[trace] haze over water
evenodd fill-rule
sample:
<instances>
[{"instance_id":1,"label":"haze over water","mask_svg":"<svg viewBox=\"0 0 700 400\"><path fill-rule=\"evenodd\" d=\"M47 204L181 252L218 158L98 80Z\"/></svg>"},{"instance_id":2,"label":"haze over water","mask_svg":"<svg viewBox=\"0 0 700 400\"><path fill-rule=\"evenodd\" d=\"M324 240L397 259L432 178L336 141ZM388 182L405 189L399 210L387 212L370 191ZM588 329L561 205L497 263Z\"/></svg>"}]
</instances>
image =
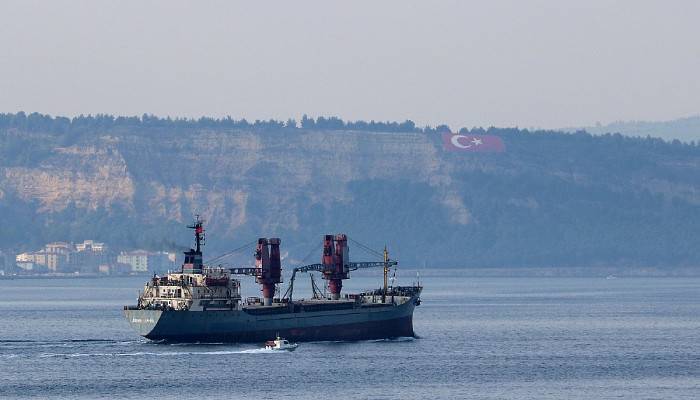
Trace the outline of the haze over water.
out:
<instances>
[{"instance_id":1,"label":"haze over water","mask_svg":"<svg viewBox=\"0 0 700 400\"><path fill-rule=\"evenodd\" d=\"M424 287L423 303L413 317L418 338L346 343L302 343L294 353L270 353L255 345L217 344L174 345L153 343L136 336L122 316L122 305L134 303L145 277L64 280L58 279L0 280L0 315L4 316L0 337L0 398L253 398L368 398L437 399L471 398L482 399L522 398L581 399L636 398L694 399L700 390L700 278L468 278L453 270L421 271ZM356 273L343 290L351 291L379 286L379 271ZM416 272L400 270L400 283L409 284ZM308 297L308 278L300 276L299 291ZM255 295L256 286L244 279L244 295Z\"/></svg>"}]
</instances>

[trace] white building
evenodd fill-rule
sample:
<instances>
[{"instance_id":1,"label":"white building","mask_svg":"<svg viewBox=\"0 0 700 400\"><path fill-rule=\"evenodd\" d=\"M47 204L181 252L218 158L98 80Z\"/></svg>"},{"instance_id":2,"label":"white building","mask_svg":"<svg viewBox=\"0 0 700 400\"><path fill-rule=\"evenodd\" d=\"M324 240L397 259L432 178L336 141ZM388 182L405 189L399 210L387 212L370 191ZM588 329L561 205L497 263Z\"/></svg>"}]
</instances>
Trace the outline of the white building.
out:
<instances>
[{"instance_id":1,"label":"white building","mask_svg":"<svg viewBox=\"0 0 700 400\"><path fill-rule=\"evenodd\" d=\"M149 253L143 250L138 250L130 252L121 252L117 257L117 262L131 265L132 272L148 272L148 263Z\"/></svg>"},{"instance_id":2,"label":"white building","mask_svg":"<svg viewBox=\"0 0 700 400\"><path fill-rule=\"evenodd\" d=\"M100 242L96 242L92 240L86 240L82 243L77 243L75 246L78 252L86 251L99 252L105 252L105 244Z\"/></svg>"},{"instance_id":3,"label":"white building","mask_svg":"<svg viewBox=\"0 0 700 400\"><path fill-rule=\"evenodd\" d=\"M72 251L72 247L69 243L63 242L54 242L45 245L44 251L47 253L58 254L62 254L67 255Z\"/></svg>"},{"instance_id":4,"label":"white building","mask_svg":"<svg viewBox=\"0 0 700 400\"><path fill-rule=\"evenodd\" d=\"M34 269L34 253L24 253L16 255L16 266L21 269L26 271L30 271Z\"/></svg>"},{"instance_id":5,"label":"white building","mask_svg":"<svg viewBox=\"0 0 700 400\"><path fill-rule=\"evenodd\" d=\"M21 263L34 262L34 254L25 252L26 253L17 254L16 257L16 261L17 263Z\"/></svg>"},{"instance_id":6,"label":"white building","mask_svg":"<svg viewBox=\"0 0 700 400\"><path fill-rule=\"evenodd\" d=\"M117 262L131 265L131 272L141 273L146 272L157 272L159 273L167 271L173 268L176 254L163 251L159 252L149 252L142 250L135 250L137 251L125 252L121 252L117 257Z\"/></svg>"}]
</instances>

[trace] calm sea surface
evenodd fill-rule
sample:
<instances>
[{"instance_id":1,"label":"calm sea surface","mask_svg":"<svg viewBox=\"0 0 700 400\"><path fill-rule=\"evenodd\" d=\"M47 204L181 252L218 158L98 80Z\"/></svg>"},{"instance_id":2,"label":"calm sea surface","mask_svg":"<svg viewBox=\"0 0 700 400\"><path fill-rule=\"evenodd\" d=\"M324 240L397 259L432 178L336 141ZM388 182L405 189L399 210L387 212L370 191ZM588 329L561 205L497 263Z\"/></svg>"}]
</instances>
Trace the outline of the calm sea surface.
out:
<instances>
[{"instance_id":1,"label":"calm sea surface","mask_svg":"<svg viewBox=\"0 0 700 400\"><path fill-rule=\"evenodd\" d=\"M0 280L0 398L219 398L322 399L326 398L407 399L622 399L700 399L700 279L694 278L467 278L454 271L422 271L423 304L417 308L414 318L418 338L381 341L302 343L295 353L278 353L259 350L259 346L220 344L171 345L148 342L133 333L122 315L122 305L133 304L145 278ZM352 290L379 287L379 272L355 274L343 289ZM258 294L251 282L244 286L247 295ZM409 284L415 274L404 271L403 284ZM299 287L310 286L302 275Z\"/></svg>"}]
</instances>

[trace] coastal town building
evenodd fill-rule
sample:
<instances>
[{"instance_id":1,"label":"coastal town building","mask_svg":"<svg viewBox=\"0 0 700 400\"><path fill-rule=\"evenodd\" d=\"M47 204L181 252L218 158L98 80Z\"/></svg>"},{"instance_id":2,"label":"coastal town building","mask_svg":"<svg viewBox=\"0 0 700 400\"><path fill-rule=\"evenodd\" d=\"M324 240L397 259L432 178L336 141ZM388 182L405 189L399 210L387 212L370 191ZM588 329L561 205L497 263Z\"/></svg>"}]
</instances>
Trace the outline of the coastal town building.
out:
<instances>
[{"instance_id":1,"label":"coastal town building","mask_svg":"<svg viewBox=\"0 0 700 400\"><path fill-rule=\"evenodd\" d=\"M14 263L10 262L9 260L8 253L4 251L0 250L0 276L4 276L10 274L14 269Z\"/></svg>"},{"instance_id":2,"label":"coastal town building","mask_svg":"<svg viewBox=\"0 0 700 400\"><path fill-rule=\"evenodd\" d=\"M15 255L15 268L21 273L67 273L90 274L106 274L115 275L136 273L163 272L172 269L176 259L175 253L163 251L157 252L150 252L143 250L113 252L105 243L92 240L84 240L83 242L75 244L64 242L54 242L46 244L42 249L32 252L25 252Z\"/></svg>"},{"instance_id":3,"label":"coastal town building","mask_svg":"<svg viewBox=\"0 0 700 400\"><path fill-rule=\"evenodd\" d=\"M118 262L130 265L133 272L148 272L148 257L149 253L143 250L136 250L138 251L126 252L122 252L118 255L117 260Z\"/></svg>"},{"instance_id":4,"label":"coastal town building","mask_svg":"<svg viewBox=\"0 0 700 400\"><path fill-rule=\"evenodd\" d=\"M27 252L16 255L15 259L17 268L24 271L30 271L34 270L34 262L35 258L33 253L25 253Z\"/></svg>"},{"instance_id":5,"label":"coastal town building","mask_svg":"<svg viewBox=\"0 0 700 400\"><path fill-rule=\"evenodd\" d=\"M117 261L120 263L129 264L131 267L131 271L136 273L143 272L155 272L159 273L168 271L174 267L176 255L174 253L162 251L160 252L150 252L143 250L135 250L137 251L125 252L121 252L117 257Z\"/></svg>"},{"instance_id":6,"label":"coastal town building","mask_svg":"<svg viewBox=\"0 0 700 400\"><path fill-rule=\"evenodd\" d=\"M105 252L106 248L105 244L100 242L96 242L92 240L86 240L82 243L75 244L75 248L77 252L87 251L98 252Z\"/></svg>"},{"instance_id":7,"label":"coastal town building","mask_svg":"<svg viewBox=\"0 0 700 400\"><path fill-rule=\"evenodd\" d=\"M60 242L47 244L43 249L35 252L27 252L16 255L16 264L18 268L28 271L41 270L45 269L51 272L58 272L67 267L71 248L69 244Z\"/></svg>"}]
</instances>

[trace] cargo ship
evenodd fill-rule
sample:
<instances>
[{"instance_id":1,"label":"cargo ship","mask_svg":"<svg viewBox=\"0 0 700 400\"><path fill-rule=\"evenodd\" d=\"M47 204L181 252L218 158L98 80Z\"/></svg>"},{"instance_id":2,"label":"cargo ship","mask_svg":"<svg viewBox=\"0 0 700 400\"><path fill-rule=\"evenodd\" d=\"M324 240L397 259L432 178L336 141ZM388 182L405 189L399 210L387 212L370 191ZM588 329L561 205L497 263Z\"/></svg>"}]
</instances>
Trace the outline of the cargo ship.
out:
<instances>
[{"instance_id":1,"label":"cargo ship","mask_svg":"<svg viewBox=\"0 0 700 400\"><path fill-rule=\"evenodd\" d=\"M413 311L419 305L422 288L419 282L410 286L390 286L386 283L389 269L397 266L397 262L390 259L385 247L382 261L351 262L349 258L348 238L345 234L325 235L320 263L294 267L286 293L281 296L282 270L279 238L258 238L254 254L254 267L232 268L204 264L202 251L204 232L203 221L198 218L189 227L194 230L195 246L184 253L184 261L179 271L160 276L154 275L139 294L137 304L123 307L126 319L140 335L152 340L174 342L264 342L278 336L294 341L350 341L415 336L413 325ZM341 293L343 280L349 279L349 271L375 267L384 269L384 283L381 288L360 293L348 294ZM319 290L312 276L313 297L308 299L293 300L294 283L297 273L320 273L327 284L327 290ZM241 297L241 280L236 276L250 276L261 286L262 297Z\"/></svg>"}]
</instances>

